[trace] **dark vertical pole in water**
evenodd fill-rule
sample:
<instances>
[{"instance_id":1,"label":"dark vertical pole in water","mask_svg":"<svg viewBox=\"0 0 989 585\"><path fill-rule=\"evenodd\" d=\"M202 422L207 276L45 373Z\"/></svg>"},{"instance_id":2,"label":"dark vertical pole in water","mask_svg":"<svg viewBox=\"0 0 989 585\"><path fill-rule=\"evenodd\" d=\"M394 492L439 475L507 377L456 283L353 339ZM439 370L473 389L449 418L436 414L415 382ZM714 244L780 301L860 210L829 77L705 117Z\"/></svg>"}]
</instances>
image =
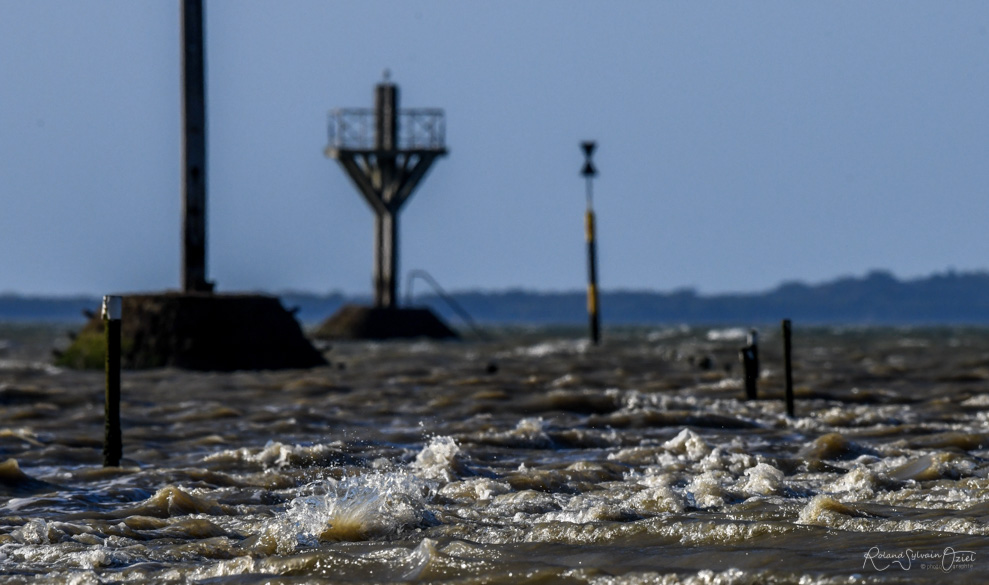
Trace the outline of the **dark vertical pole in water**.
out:
<instances>
[{"instance_id":1,"label":"dark vertical pole in water","mask_svg":"<svg viewBox=\"0 0 989 585\"><path fill-rule=\"evenodd\" d=\"M119 465L122 454L122 439L120 421L120 408L121 328L122 298L118 296L104 296L102 315L105 333L106 349L105 369L106 375L105 398L105 431L103 452L104 460L104 467L115 467Z\"/></svg>"},{"instance_id":2,"label":"dark vertical pole in water","mask_svg":"<svg viewBox=\"0 0 989 585\"><path fill-rule=\"evenodd\" d=\"M204 20L202 0L182 0L182 24L183 140L183 262L182 287L185 292L210 292L213 286L206 278L206 137Z\"/></svg>"},{"instance_id":3,"label":"dark vertical pole in water","mask_svg":"<svg viewBox=\"0 0 989 585\"><path fill-rule=\"evenodd\" d=\"M375 88L375 147L378 170L380 176L378 180L382 188L380 207L375 209L376 248L375 255L375 307L394 308L398 305L397 293L398 255L398 209L392 201L395 193L385 191L385 186L393 184L398 170L396 166L396 154L398 147L398 87L387 80L387 73L386 80Z\"/></svg>"},{"instance_id":4,"label":"dark vertical pole in water","mask_svg":"<svg viewBox=\"0 0 989 585\"><path fill-rule=\"evenodd\" d=\"M594 216L593 211L589 209L586 213L586 226L588 250L588 272L589 276L588 291L588 306L590 333L591 339L594 344L598 344L600 337L600 330L598 306L597 276L596 263L596 250Z\"/></svg>"},{"instance_id":5,"label":"dark vertical pole in water","mask_svg":"<svg viewBox=\"0 0 989 585\"><path fill-rule=\"evenodd\" d=\"M787 416L791 418L795 416L794 411L794 400L793 391L792 368L791 339L791 321L785 318L782 322L782 328L784 344L785 382L785 399Z\"/></svg>"},{"instance_id":6,"label":"dark vertical pole in water","mask_svg":"<svg viewBox=\"0 0 989 585\"><path fill-rule=\"evenodd\" d=\"M586 161L581 173L586 178L586 199L587 207L585 219L588 261L588 278L587 305L589 317L590 337L593 344L598 344L600 339L600 323L598 307L595 226L595 218L592 203L592 180L597 171L590 160L596 145L594 141L584 141L581 145L586 157Z\"/></svg>"},{"instance_id":7,"label":"dark vertical pole in water","mask_svg":"<svg viewBox=\"0 0 989 585\"><path fill-rule=\"evenodd\" d=\"M758 339L756 330L752 328L748 336L747 345L740 349L740 357L743 364L744 374L745 392L747 400L752 400L757 398L757 385L759 374Z\"/></svg>"}]
</instances>

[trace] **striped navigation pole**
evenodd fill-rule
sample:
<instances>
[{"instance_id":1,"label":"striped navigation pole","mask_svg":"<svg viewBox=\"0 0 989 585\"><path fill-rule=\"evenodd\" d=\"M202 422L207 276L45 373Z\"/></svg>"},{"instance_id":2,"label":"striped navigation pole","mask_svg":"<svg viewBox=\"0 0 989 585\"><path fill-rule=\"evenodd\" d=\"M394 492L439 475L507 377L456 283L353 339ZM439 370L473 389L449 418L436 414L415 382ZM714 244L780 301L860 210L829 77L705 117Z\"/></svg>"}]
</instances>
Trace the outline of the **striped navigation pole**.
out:
<instances>
[{"instance_id":1,"label":"striped navigation pole","mask_svg":"<svg viewBox=\"0 0 989 585\"><path fill-rule=\"evenodd\" d=\"M590 324L590 335L592 343L598 344L600 339L600 328L598 306L595 228L594 215L592 203L592 180L597 173L591 159L596 146L595 141L585 141L580 144L585 154L585 163L580 174L586 178L586 234L588 258L588 279L587 302Z\"/></svg>"}]
</instances>

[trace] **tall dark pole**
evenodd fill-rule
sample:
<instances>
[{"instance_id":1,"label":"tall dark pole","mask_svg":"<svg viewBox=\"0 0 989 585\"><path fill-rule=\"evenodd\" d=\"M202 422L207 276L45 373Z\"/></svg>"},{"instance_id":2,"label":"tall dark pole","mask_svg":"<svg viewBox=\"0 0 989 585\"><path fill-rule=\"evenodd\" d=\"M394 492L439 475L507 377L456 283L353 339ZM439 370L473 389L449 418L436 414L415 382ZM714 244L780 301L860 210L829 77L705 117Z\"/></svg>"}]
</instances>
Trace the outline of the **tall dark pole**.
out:
<instances>
[{"instance_id":1,"label":"tall dark pole","mask_svg":"<svg viewBox=\"0 0 989 585\"><path fill-rule=\"evenodd\" d=\"M205 58L203 0L182 0L183 122L183 253L182 289L186 292L210 292L213 284L206 280L206 121L205 94Z\"/></svg>"},{"instance_id":2,"label":"tall dark pole","mask_svg":"<svg viewBox=\"0 0 989 585\"><path fill-rule=\"evenodd\" d=\"M586 141L581 143L586 159L582 174L586 181L586 201L587 205L585 221L588 259L588 281L587 300L591 342L598 345L600 338L600 329L598 304L595 227L595 218L593 209L592 180L597 173L590 159L596 146L595 141Z\"/></svg>"},{"instance_id":3,"label":"tall dark pole","mask_svg":"<svg viewBox=\"0 0 989 585\"><path fill-rule=\"evenodd\" d=\"M748 335L746 346L740 349L740 358L743 364L745 392L746 400L753 400L757 398L757 388L760 371L758 349L758 334L755 329L751 329Z\"/></svg>"},{"instance_id":4,"label":"tall dark pole","mask_svg":"<svg viewBox=\"0 0 989 585\"><path fill-rule=\"evenodd\" d=\"M106 349L105 364L105 425L103 453L104 457L104 467L118 467L122 456L122 441L120 417L121 369L121 334L122 296L104 296L103 302L102 317L104 324Z\"/></svg>"},{"instance_id":5,"label":"tall dark pole","mask_svg":"<svg viewBox=\"0 0 989 585\"><path fill-rule=\"evenodd\" d=\"M793 391L792 366L792 346L791 342L792 330L791 319L784 319L782 322L782 328L784 343L784 360L785 382L785 403L787 416L791 418L795 416L795 411Z\"/></svg>"}]
</instances>

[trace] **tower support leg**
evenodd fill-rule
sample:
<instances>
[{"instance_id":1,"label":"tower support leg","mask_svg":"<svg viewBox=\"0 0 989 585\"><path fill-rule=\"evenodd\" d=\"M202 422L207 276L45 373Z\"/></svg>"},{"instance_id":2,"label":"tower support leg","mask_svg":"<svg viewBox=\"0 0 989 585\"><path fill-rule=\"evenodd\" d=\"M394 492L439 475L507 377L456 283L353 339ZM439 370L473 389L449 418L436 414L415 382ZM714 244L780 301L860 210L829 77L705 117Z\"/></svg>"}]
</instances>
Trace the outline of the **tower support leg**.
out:
<instances>
[{"instance_id":1,"label":"tower support leg","mask_svg":"<svg viewBox=\"0 0 989 585\"><path fill-rule=\"evenodd\" d=\"M375 267L374 272L375 306L381 308L395 308L397 304L397 281L396 276L398 269L398 250L397 246L398 234L397 214L389 211L375 213Z\"/></svg>"}]
</instances>

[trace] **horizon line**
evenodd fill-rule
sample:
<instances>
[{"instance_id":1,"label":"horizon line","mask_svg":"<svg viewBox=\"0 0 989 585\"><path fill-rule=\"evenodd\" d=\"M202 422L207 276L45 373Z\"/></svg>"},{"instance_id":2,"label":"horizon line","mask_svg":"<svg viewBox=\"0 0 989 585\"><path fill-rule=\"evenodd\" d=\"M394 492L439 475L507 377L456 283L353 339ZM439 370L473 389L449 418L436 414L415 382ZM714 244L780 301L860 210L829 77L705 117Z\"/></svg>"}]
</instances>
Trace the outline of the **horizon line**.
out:
<instances>
[{"instance_id":1,"label":"horizon line","mask_svg":"<svg viewBox=\"0 0 989 585\"><path fill-rule=\"evenodd\" d=\"M888 269L873 268L860 275L847 274L812 282L796 279L786 279L768 288L747 291L729 290L710 292L702 292L694 285L683 285L668 289L637 288L624 286L614 287L601 286L601 294L692 294L700 297L741 296L768 294L786 286L822 286L846 280L864 280L877 277L888 277L900 283L908 283L938 278L989 277L989 269L959 270L949 268L922 276L900 277ZM369 299L372 295L371 291L364 293L348 292L337 289L318 291L299 289L265 289L261 288L232 290L225 290L220 287L217 294L264 294L279 297L293 295L305 295L319 297L341 297L354 300ZM142 294L166 292L182 292L179 287L154 290L138 290L123 292L115 291L103 294L82 292L66 293L0 291L0 298L49 299L53 300L90 299L99 299L106 294ZM501 288L471 288L448 291L448 295L482 294L491 295L524 293L522 294L556 295L585 294L585 289L578 285L571 289L542 289L518 285ZM438 296L436 291L414 295L418 297Z\"/></svg>"}]
</instances>

